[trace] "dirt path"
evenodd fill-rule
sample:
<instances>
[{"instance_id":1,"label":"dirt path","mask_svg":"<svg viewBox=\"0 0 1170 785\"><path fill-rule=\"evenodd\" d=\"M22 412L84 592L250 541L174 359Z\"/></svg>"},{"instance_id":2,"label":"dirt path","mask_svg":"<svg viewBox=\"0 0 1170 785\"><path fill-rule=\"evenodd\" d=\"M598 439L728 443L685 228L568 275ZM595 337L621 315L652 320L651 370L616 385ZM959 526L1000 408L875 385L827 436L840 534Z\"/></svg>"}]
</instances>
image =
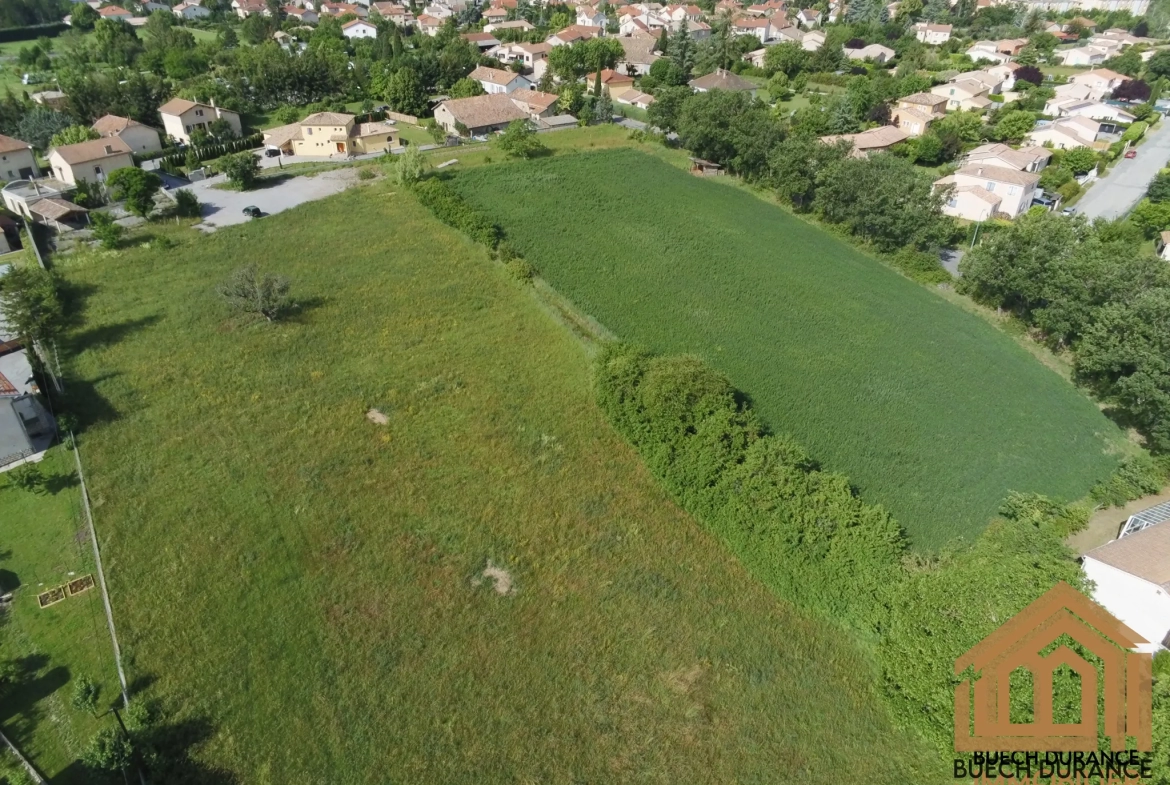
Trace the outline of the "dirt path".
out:
<instances>
[{"instance_id":1,"label":"dirt path","mask_svg":"<svg viewBox=\"0 0 1170 785\"><path fill-rule=\"evenodd\" d=\"M1099 510L1093 514L1086 528L1068 538L1067 545L1079 554L1083 554L1116 538L1121 527L1130 516L1140 511L1161 503L1170 502L1170 488L1166 488L1160 494L1143 497L1133 501L1121 508L1113 507Z\"/></svg>"}]
</instances>

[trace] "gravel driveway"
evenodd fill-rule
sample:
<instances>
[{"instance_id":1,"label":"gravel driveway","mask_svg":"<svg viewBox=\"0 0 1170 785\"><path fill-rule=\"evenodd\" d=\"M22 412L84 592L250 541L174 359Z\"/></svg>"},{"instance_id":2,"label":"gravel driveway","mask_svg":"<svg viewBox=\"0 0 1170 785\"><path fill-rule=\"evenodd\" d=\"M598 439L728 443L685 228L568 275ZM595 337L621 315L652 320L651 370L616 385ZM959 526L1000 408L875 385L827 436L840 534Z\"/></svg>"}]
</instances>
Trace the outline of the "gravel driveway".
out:
<instances>
[{"instance_id":1,"label":"gravel driveway","mask_svg":"<svg viewBox=\"0 0 1170 785\"><path fill-rule=\"evenodd\" d=\"M241 212L245 206L256 206L266 215L278 213L304 203L328 197L338 193L357 182L357 170L351 166L310 176L300 176L247 191L222 190L212 187L227 181L223 175L194 183L186 188L195 194L201 203L203 221L195 227L205 231L213 231L219 227L243 223L250 219Z\"/></svg>"}]
</instances>

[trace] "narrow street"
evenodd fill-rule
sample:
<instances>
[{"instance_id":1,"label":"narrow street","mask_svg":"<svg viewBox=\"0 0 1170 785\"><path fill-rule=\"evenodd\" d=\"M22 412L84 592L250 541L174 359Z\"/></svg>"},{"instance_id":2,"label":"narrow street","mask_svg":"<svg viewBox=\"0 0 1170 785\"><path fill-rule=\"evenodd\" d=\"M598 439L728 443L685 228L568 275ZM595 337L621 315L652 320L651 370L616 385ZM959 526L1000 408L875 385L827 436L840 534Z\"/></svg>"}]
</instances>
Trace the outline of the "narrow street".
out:
<instances>
[{"instance_id":1,"label":"narrow street","mask_svg":"<svg viewBox=\"0 0 1170 785\"><path fill-rule=\"evenodd\" d=\"M1150 134L1144 144L1137 147L1137 156L1132 159L1121 159L1106 176L1093 185L1076 205L1078 212L1091 219L1099 217L1115 219L1128 213L1142 198L1149 183L1161 168L1165 167L1170 159L1170 121L1162 123L1162 127Z\"/></svg>"}]
</instances>

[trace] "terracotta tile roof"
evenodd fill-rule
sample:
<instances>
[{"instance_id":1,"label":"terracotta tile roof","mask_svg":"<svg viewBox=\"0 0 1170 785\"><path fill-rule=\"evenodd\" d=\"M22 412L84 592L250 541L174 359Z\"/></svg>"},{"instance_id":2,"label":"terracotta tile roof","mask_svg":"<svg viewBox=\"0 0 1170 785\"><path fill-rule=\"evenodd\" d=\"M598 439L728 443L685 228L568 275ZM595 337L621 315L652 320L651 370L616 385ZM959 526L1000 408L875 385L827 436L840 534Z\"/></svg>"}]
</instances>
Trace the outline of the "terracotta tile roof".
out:
<instances>
[{"instance_id":1,"label":"terracotta tile roof","mask_svg":"<svg viewBox=\"0 0 1170 785\"><path fill-rule=\"evenodd\" d=\"M91 127L95 131L104 136L116 134L128 128L143 125L132 119L107 114L95 121Z\"/></svg>"},{"instance_id":2,"label":"terracotta tile roof","mask_svg":"<svg viewBox=\"0 0 1170 785\"><path fill-rule=\"evenodd\" d=\"M1002 201L1002 197L991 192L980 186L962 186L955 189L955 193L966 193L992 205L999 205Z\"/></svg>"},{"instance_id":3,"label":"terracotta tile roof","mask_svg":"<svg viewBox=\"0 0 1170 785\"><path fill-rule=\"evenodd\" d=\"M838 135L821 137L820 141L831 144L841 140L846 140L852 143L855 151L863 151L888 147L910 138L909 134L903 130L894 126L880 126L855 134Z\"/></svg>"},{"instance_id":4,"label":"terracotta tile roof","mask_svg":"<svg viewBox=\"0 0 1170 785\"><path fill-rule=\"evenodd\" d=\"M491 33L479 32L474 33L463 33L460 37L465 40L475 43L492 41L498 43L498 39Z\"/></svg>"},{"instance_id":5,"label":"terracotta tile roof","mask_svg":"<svg viewBox=\"0 0 1170 785\"><path fill-rule=\"evenodd\" d=\"M120 16L131 16L130 12L118 6L108 6L98 10L99 15L103 17Z\"/></svg>"},{"instance_id":6,"label":"terracotta tile roof","mask_svg":"<svg viewBox=\"0 0 1170 785\"><path fill-rule=\"evenodd\" d=\"M957 170L956 175L961 175L1024 186L1036 184L1039 180L1039 175L1005 167L972 163Z\"/></svg>"},{"instance_id":7,"label":"terracotta tile roof","mask_svg":"<svg viewBox=\"0 0 1170 785\"><path fill-rule=\"evenodd\" d=\"M60 198L45 198L34 203L29 207L30 211L52 220L59 220L75 213L88 213L87 209Z\"/></svg>"},{"instance_id":8,"label":"terracotta tile roof","mask_svg":"<svg viewBox=\"0 0 1170 785\"><path fill-rule=\"evenodd\" d=\"M924 92L919 92L897 99L899 103L907 103L928 106L935 106L947 103L947 97Z\"/></svg>"},{"instance_id":9,"label":"terracotta tile roof","mask_svg":"<svg viewBox=\"0 0 1170 785\"><path fill-rule=\"evenodd\" d=\"M528 118L528 114L514 103L508 94L498 93L488 95L449 100L442 104L455 120L471 129L507 123L515 120Z\"/></svg>"},{"instance_id":10,"label":"terracotta tile roof","mask_svg":"<svg viewBox=\"0 0 1170 785\"><path fill-rule=\"evenodd\" d=\"M107 137L75 144L59 146L52 150L67 163L72 165L99 160L117 155L132 153L132 149L122 140L118 137Z\"/></svg>"},{"instance_id":11,"label":"terracotta tile roof","mask_svg":"<svg viewBox=\"0 0 1170 785\"><path fill-rule=\"evenodd\" d=\"M161 114L167 114L176 116L181 115L192 108L203 105L186 99L175 97L158 108Z\"/></svg>"},{"instance_id":12,"label":"terracotta tile roof","mask_svg":"<svg viewBox=\"0 0 1170 785\"><path fill-rule=\"evenodd\" d=\"M309 116L300 122L300 126L344 126L351 122L355 119L355 115L329 112L319 112Z\"/></svg>"},{"instance_id":13,"label":"terracotta tile roof","mask_svg":"<svg viewBox=\"0 0 1170 785\"><path fill-rule=\"evenodd\" d=\"M0 135L0 153L14 152L31 148L30 144L8 136Z\"/></svg>"},{"instance_id":14,"label":"terracotta tile roof","mask_svg":"<svg viewBox=\"0 0 1170 785\"><path fill-rule=\"evenodd\" d=\"M691 87L701 90L712 90L716 89L728 91L745 91L758 89L756 85L729 71L718 69L711 73L693 80L689 83Z\"/></svg>"},{"instance_id":15,"label":"terracotta tile roof","mask_svg":"<svg viewBox=\"0 0 1170 785\"><path fill-rule=\"evenodd\" d=\"M545 111L556 103L559 99L559 95L524 89L518 89L507 95L514 101L518 101L523 103L535 110L535 113L540 113Z\"/></svg>"},{"instance_id":16,"label":"terracotta tile roof","mask_svg":"<svg viewBox=\"0 0 1170 785\"><path fill-rule=\"evenodd\" d=\"M1091 558L1170 590L1170 523L1164 522L1146 528L1101 546L1085 554L1085 558Z\"/></svg>"},{"instance_id":17,"label":"terracotta tile roof","mask_svg":"<svg viewBox=\"0 0 1170 785\"><path fill-rule=\"evenodd\" d=\"M484 81L498 85L505 86L513 82L520 76L514 72L482 66L478 66L468 75L470 79L483 82Z\"/></svg>"},{"instance_id":18,"label":"terracotta tile roof","mask_svg":"<svg viewBox=\"0 0 1170 785\"><path fill-rule=\"evenodd\" d=\"M18 394L19 392L15 386L2 374L0 374L0 396L13 396Z\"/></svg>"}]
</instances>

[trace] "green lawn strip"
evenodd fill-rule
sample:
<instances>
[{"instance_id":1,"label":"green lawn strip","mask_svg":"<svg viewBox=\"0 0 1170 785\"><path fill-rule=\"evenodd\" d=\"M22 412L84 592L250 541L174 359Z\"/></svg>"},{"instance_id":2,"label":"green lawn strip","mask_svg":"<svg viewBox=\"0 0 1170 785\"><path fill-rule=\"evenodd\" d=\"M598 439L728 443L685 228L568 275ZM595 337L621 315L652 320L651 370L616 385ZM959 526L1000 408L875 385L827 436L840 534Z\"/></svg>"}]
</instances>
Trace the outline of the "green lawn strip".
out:
<instances>
[{"instance_id":1,"label":"green lawn strip","mask_svg":"<svg viewBox=\"0 0 1170 785\"><path fill-rule=\"evenodd\" d=\"M922 746L891 727L870 660L839 628L801 618L756 582L720 544L674 507L592 402L587 353L479 247L440 225L399 188L387 185L354 190L257 222L186 240L163 256L144 248L59 259L70 282L91 292L84 305L85 324L63 348L84 402L86 464L130 677L157 676L149 691L185 718L211 723L198 757L233 770L245 781L430 782L540 781L767 782L784 772L805 782L839 782L842 771L879 782L940 780L938 761L923 763ZM212 288L245 259L290 277L303 310L284 324L243 326L229 319ZM489 561L512 575L514 594L500 597L481 575ZM365 419L370 406L389 416L385 427Z\"/></svg>"},{"instance_id":2,"label":"green lawn strip","mask_svg":"<svg viewBox=\"0 0 1170 785\"><path fill-rule=\"evenodd\" d=\"M869 501L885 504L905 526L917 546L933 550L958 535L973 536L992 517L1009 490L1037 491L1068 500L1078 498L1112 469L1123 436L1089 400L984 321L964 312L821 230L744 191L689 176L632 150L478 169L454 181L473 203L499 217L512 242L556 289L623 338L640 341L663 353L695 352L728 374L735 385L750 394L765 422L805 444L828 468L844 472ZM554 231L545 218L558 215Z\"/></svg>"},{"instance_id":3,"label":"green lawn strip","mask_svg":"<svg viewBox=\"0 0 1170 785\"><path fill-rule=\"evenodd\" d=\"M92 551L84 525L72 454L59 446L52 449L40 466L50 484L46 493L33 493L0 484L0 583L5 591L16 590L13 605L0 628L3 657L19 659L25 671L22 683L0 704L0 727L42 773L58 783L84 783L88 781L76 760L100 724L114 721L108 714L100 720L71 708L72 678L84 675L101 684L101 713L119 699L120 690L98 586L43 609L38 606L37 595L85 575L94 573Z\"/></svg>"}]
</instances>

